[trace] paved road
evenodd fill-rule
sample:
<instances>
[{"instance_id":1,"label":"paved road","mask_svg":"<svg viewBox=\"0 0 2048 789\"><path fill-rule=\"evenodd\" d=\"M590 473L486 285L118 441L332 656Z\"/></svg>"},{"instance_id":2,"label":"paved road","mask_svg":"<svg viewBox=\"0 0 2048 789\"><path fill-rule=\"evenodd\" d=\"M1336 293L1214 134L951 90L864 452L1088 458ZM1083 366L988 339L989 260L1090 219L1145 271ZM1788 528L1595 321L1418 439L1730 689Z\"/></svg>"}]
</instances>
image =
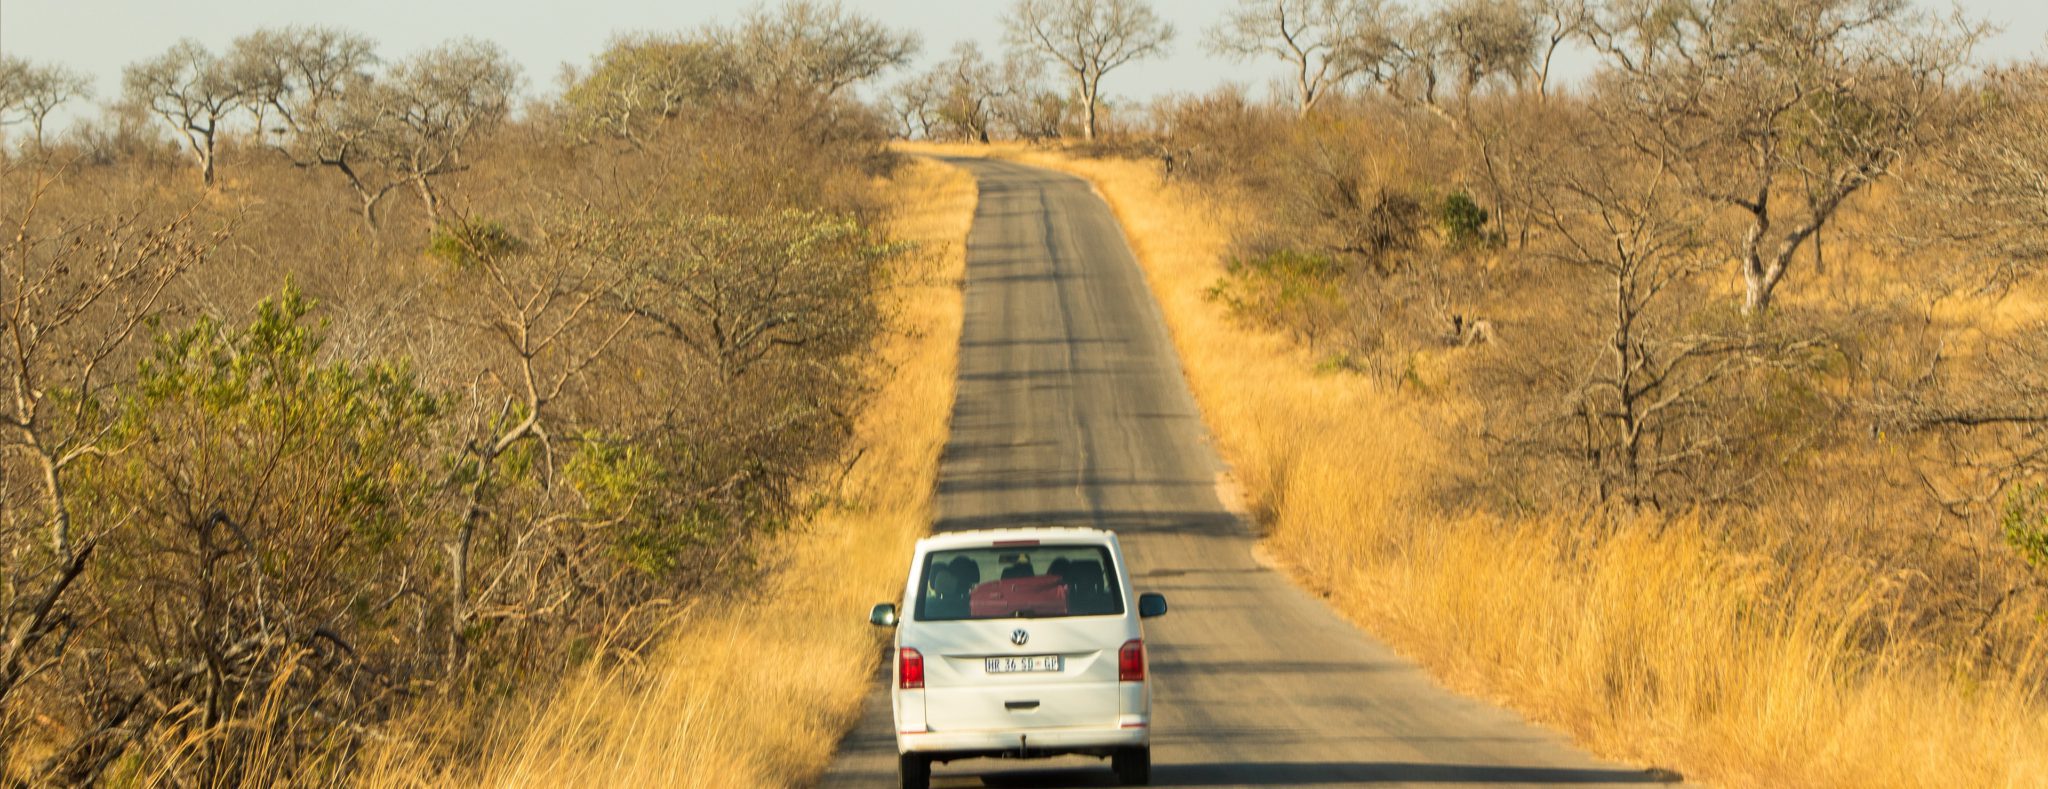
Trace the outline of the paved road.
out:
<instances>
[{"instance_id":1,"label":"paved road","mask_svg":"<svg viewBox=\"0 0 2048 789\"><path fill-rule=\"evenodd\" d=\"M1219 466L1155 304L1109 209L1082 180L1003 161L959 160L979 178L981 198L969 244L964 327L952 432L938 473L938 530L1048 524L1097 526L1120 532L1139 590L1167 593L1174 613L1146 624L1155 678L1155 786L1540 785L1651 783L1651 775L1602 763L1500 709L1447 692L1410 664L1253 560L1254 533L1219 504L1214 487ZM832 787L890 786L897 781L885 663L857 730L850 734L823 783ZM1114 786L1104 760L1070 758L1044 761L965 761L937 767L934 786Z\"/></svg>"}]
</instances>

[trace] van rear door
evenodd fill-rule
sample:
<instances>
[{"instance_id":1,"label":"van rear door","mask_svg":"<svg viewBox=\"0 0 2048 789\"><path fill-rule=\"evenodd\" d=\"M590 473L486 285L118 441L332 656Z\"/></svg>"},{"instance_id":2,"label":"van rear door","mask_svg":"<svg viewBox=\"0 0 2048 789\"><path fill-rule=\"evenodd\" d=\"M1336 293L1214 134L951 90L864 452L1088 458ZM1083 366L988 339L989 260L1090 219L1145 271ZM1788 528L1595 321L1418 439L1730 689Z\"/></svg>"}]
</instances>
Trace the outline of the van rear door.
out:
<instances>
[{"instance_id":1,"label":"van rear door","mask_svg":"<svg viewBox=\"0 0 2048 789\"><path fill-rule=\"evenodd\" d=\"M1117 725L1119 710L1117 651L1127 638L1121 617L1092 617L1084 619L983 621L934 623L920 630L919 641L926 644L926 709L931 731L1044 728Z\"/></svg>"},{"instance_id":2,"label":"van rear door","mask_svg":"<svg viewBox=\"0 0 2048 789\"><path fill-rule=\"evenodd\" d=\"M1015 730L1117 725L1120 703L1118 651L1138 631L1107 544L1040 545L1035 542L931 552L920 576L924 581L903 642L924 654L926 719L931 731Z\"/></svg>"}]
</instances>

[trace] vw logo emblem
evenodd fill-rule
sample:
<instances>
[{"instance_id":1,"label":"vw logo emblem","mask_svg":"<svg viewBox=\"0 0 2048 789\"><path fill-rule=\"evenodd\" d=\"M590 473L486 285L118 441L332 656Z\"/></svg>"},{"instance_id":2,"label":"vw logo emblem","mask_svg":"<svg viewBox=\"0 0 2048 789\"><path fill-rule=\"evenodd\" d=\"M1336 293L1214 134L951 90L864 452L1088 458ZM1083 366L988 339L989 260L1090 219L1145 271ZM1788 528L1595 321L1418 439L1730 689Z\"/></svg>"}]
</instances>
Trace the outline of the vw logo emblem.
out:
<instances>
[{"instance_id":1,"label":"vw logo emblem","mask_svg":"<svg viewBox=\"0 0 2048 789\"><path fill-rule=\"evenodd\" d=\"M1011 640L1015 645L1022 646L1028 642L1029 636L1028 632L1021 628L1012 631Z\"/></svg>"}]
</instances>

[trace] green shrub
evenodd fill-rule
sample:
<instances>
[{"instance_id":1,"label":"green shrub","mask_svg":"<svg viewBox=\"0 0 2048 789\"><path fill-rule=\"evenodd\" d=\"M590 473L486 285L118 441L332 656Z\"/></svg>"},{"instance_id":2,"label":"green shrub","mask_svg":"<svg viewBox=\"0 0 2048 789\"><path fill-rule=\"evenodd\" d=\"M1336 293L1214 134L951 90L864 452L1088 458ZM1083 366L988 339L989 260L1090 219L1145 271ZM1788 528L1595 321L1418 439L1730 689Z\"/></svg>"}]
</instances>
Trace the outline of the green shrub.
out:
<instances>
[{"instance_id":1,"label":"green shrub","mask_svg":"<svg viewBox=\"0 0 2048 789\"><path fill-rule=\"evenodd\" d=\"M1438 209L1438 224L1447 244L1456 247L1464 247L1487 241L1486 226L1490 219L1490 213L1483 208L1464 190L1453 192L1443 200Z\"/></svg>"},{"instance_id":2,"label":"green shrub","mask_svg":"<svg viewBox=\"0 0 2048 789\"><path fill-rule=\"evenodd\" d=\"M445 262L460 270L470 269L482 262L514 254L524 248L526 243L502 223L489 220L466 221L457 220L443 223L436 227L429 240L425 253L430 257Z\"/></svg>"},{"instance_id":3,"label":"green shrub","mask_svg":"<svg viewBox=\"0 0 2048 789\"><path fill-rule=\"evenodd\" d=\"M252 322L237 326L207 317L160 337L111 408L117 414L108 438L123 449L83 465L73 477L81 526L100 537L85 597L95 606L72 637L110 685L144 687L166 708L206 709L222 723L174 715L152 723L157 743L199 742L212 762L228 772L263 759L280 735L260 725L274 707L323 709L340 719L363 720L393 701L390 684L435 670L439 656L423 648L443 642L426 636L441 621L423 607L441 574L437 548L447 519L439 500L447 401L421 384L404 362L326 360L319 323L306 319L312 304L290 288L260 305ZM203 682L159 682L162 668L222 655ZM309 728L280 734L294 747L312 747L324 733Z\"/></svg>"},{"instance_id":4,"label":"green shrub","mask_svg":"<svg viewBox=\"0 0 2048 789\"><path fill-rule=\"evenodd\" d=\"M676 569L701 532L688 512L674 513L676 502L665 488L674 484L674 479L664 479L661 468L648 453L623 439L586 434L565 468L566 478L583 499L586 520L590 525L610 524L610 553L616 561L650 576L660 576Z\"/></svg>"},{"instance_id":5,"label":"green shrub","mask_svg":"<svg viewBox=\"0 0 2048 789\"><path fill-rule=\"evenodd\" d=\"M2038 573L2048 574L2048 486L2022 486L2011 493L2002 521L2002 530L2007 544Z\"/></svg>"},{"instance_id":6,"label":"green shrub","mask_svg":"<svg viewBox=\"0 0 2048 789\"><path fill-rule=\"evenodd\" d=\"M1209 298L1223 303L1236 317L1271 328L1288 332L1295 340L1312 345L1336 326L1345 310L1345 302L1338 285L1343 269L1332 255L1283 249L1259 256L1233 259L1227 266L1226 275L1208 290Z\"/></svg>"}]
</instances>

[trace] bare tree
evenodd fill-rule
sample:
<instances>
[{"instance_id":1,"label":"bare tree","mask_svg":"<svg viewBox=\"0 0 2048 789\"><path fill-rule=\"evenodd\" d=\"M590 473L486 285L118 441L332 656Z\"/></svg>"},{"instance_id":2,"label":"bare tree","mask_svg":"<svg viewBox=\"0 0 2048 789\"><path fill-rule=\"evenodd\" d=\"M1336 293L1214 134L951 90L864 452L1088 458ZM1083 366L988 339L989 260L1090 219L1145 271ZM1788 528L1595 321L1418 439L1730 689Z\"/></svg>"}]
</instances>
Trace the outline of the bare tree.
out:
<instances>
[{"instance_id":1,"label":"bare tree","mask_svg":"<svg viewBox=\"0 0 2048 789\"><path fill-rule=\"evenodd\" d=\"M1005 59L1002 70L1007 87L994 103L994 113L1014 137L1031 142L1064 137L1071 103L1063 93L1045 86L1039 79L1041 63L1013 56Z\"/></svg>"},{"instance_id":2,"label":"bare tree","mask_svg":"<svg viewBox=\"0 0 2048 789\"><path fill-rule=\"evenodd\" d=\"M1325 95L1357 76L1384 71L1399 51L1395 36L1400 8L1384 0L1239 0L1238 7L1209 32L1208 45L1211 51L1243 60L1269 56L1284 61L1293 73L1297 110L1302 117L1308 115Z\"/></svg>"},{"instance_id":3,"label":"bare tree","mask_svg":"<svg viewBox=\"0 0 2048 789\"><path fill-rule=\"evenodd\" d=\"M203 183L211 188L216 182L217 141L228 118L245 104L247 89L237 80L229 63L218 57L193 40L186 38L158 57L125 67L123 74L124 100L162 118L183 138L200 165Z\"/></svg>"},{"instance_id":4,"label":"bare tree","mask_svg":"<svg viewBox=\"0 0 2048 789\"><path fill-rule=\"evenodd\" d=\"M615 39L595 60L588 73L574 80L563 94L562 105L575 134L583 139L614 138L640 148L649 129L693 109L709 110L722 98L750 92L753 79L734 45L704 36L634 36Z\"/></svg>"},{"instance_id":5,"label":"bare tree","mask_svg":"<svg viewBox=\"0 0 2048 789\"><path fill-rule=\"evenodd\" d=\"M1957 289L1999 293L2039 274L2048 261L2048 69L2036 64L1994 72L1974 88L1982 98L1963 132L1936 152L1932 166L1912 168L1899 210L1911 219L1895 223L1908 245L1949 264L1933 275L1941 293ZM2008 533L2030 517L2038 521L2043 473L2048 471L2048 339L2048 328L2036 323L1990 339L1985 350L1953 355L1935 348L1913 376L1875 403L1881 425L1935 437L1934 471L1920 474L1923 486L1950 512L1974 515L2003 502ZM2032 555L2037 570L2047 569Z\"/></svg>"},{"instance_id":6,"label":"bare tree","mask_svg":"<svg viewBox=\"0 0 2048 789\"><path fill-rule=\"evenodd\" d=\"M1618 102L1619 117L1635 119L1637 142L1704 198L1741 211L1749 217L1737 253L1746 285L1743 310L1751 315L1768 309L1795 256L1851 197L1891 171L1906 156L1924 150L1949 127L1933 120L1947 108L1950 78L1964 63L1981 30L1965 26L1952 28L1910 12L1900 0L1687 0L1649 13L1635 6L1618 6L1597 22L1593 38L1615 69L1604 89Z\"/></svg>"},{"instance_id":7,"label":"bare tree","mask_svg":"<svg viewBox=\"0 0 2048 789\"><path fill-rule=\"evenodd\" d=\"M377 60L374 42L364 36L331 27L292 27L259 30L234 40L227 56L230 72L247 93L247 109L256 117L258 131L267 143L293 151L338 103L353 92L365 89Z\"/></svg>"},{"instance_id":8,"label":"bare tree","mask_svg":"<svg viewBox=\"0 0 2048 789\"><path fill-rule=\"evenodd\" d=\"M937 65L929 75L937 90L936 116L945 136L986 143L990 141L997 103L1007 96L1013 82L1005 77L1003 65L991 62L973 41L962 41L955 46L951 57Z\"/></svg>"},{"instance_id":9,"label":"bare tree","mask_svg":"<svg viewBox=\"0 0 2048 789\"><path fill-rule=\"evenodd\" d=\"M1007 41L1014 47L1054 61L1072 77L1083 110L1085 138L1092 141L1096 138L1102 79L1109 73L1135 60L1164 54L1175 28L1157 16L1143 0L1017 0L1005 20Z\"/></svg>"},{"instance_id":10,"label":"bare tree","mask_svg":"<svg viewBox=\"0 0 2048 789\"><path fill-rule=\"evenodd\" d=\"M469 39L444 45L392 65L383 75L372 72L378 61L372 41L359 35L324 27L261 30L237 40L224 68L259 124L266 143L290 156L299 166L331 168L342 175L359 201L365 222L375 225L379 203L393 190L409 186L419 195L432 221L439 222L441 202L434 181L467 168L462 154L473 141L505 119L519 82L518 68L494 45Z\"/></svg>"},{"instance_id":11,"label":"bare tree","mask_svg":"<svg viewBox=\"0 0 2048 789\"><path fill-rule=\"evenodd\" d=\"M1396 100L1422 106L1441 116L1447 115L1440 101L1440 89L1445 79L1444 64L1447 40L1441 33L1435 15L1413 14L1401 19L1396 23L1391 42L1395 49L1393 56L1383 69L1366 75Z\"/></svg>"},{"instance_id":12,"label":"bare tree","mask_svg":"<svg viewBox=\"0 0 2048 789\"><path fill-rule=\"evenodd\" d=\"M443 546L450 561L446 605L451 621L447 658L451 672L469 659L468 629L475 623L505 615L503 607L494 615L487 606L522 559L517 548L530 544L530 535L549 526L546 514L519 523L493 505L512 472L504 468L506 455L523 446L540 445L542 495L555 494L553 421L557 404L636 318L632 312L609 309L632 272L604 253L604 223L584 219L550 235L548 243L534 250L504 252L477 247L469 250L475 262L472 275L480 315L459 319L495 342L481 343L483 364L474 396L489 407L470 427L456 479L460 483L455 524ZM480 530L495 521L520 536L505 542L512 547L495 557L500 571L486 577L480 573L477 553Z\"/></svg>"},{"instance_id":13,"label":"bare tree","mask_svg":"<svg viewBox=\"0 0 2048 789\"><path fill-rule=\"evenodd\" d=\"M1617 499L1632 505L1666 506L1676 491L1688 489L1696 501L1706 480L1703 471L1728 450L1731 435L1698 427L1710 419L1715 384L1742 367L1744 344L1739 340L1683 328L1690 290L1715 262L1699 230L1703 217L1686 209L1664 172L1636 169L1610 158L1611 166L1595 168L1552 168L1555 182L1536 190L1535 220L1547 231L1542 255L1592 274L1602 285L1594 310L1600 324L1583 351L1594 358L1568 361L1583 370L1566 399L1557 433L1576 445L1566 453L1582 461L1596 501Z\"/></svg>"},{"instance_id":14,"label":"bare tree","mask_svg":"<svg viewBox=\"0 0 2048 789\"><path fill-rule=\"evenodd\" d=\"M1391 23L1390 54L1368 76L1396 99L1420 105L1460 127L1464 122L1444 104L1443 90L1456 89L1458 99L1467 99L1491 79L1504 78L1518 83L1525 78L1536 53L1536 19L1519 3L1497 3L1490 0L1458 0L1431 13L1397 18Z\"/></svg>"},{"instance_id":15,"label":"bare tree","mask_svg":"<svg viewBox=\"0 0 2048 789\"><path fill-rule=\"evenodd\" d=\"M1943 508L1956 514L1980 514L2003 504L2010 518L2023 502L2015 499L2016 494L2040 495L2044 479L2048 479L2048 328L2036 323L1989 344L1982 352L1951 357L1938 349L1914 378L1902 382L1874 402L1875 425L1905 434L1922 434L1936 439L1929 446L1933 469L1920 472L1921 483Z\"/></svg>"},{"instance_id":16,"label":"bare tree","mask_svg":"<svg viewBox=\"0 0 2048 789\"><path fill-rule=\"evenodd\" d=\"M1491 0L1458 0L1441 9L1434 18L1435 33L1443 43L1442 53L1462 92L1468 95L1490 78L1501 77L1519 84L1528 74L1537 58L1538 40L1538 22L1530 8L1520 3Z\"/></svg>"},{"instance_id":17,"label":"bare tree","mask_svg":"<svg viewBox=\"0 0 2048 789\"><path fill-rule=\"evenodd\" d=\"M1985 111L1955 141L1939 150L1934 165L1909 181L1907 208L1918 221L1901 223L1914 245L1936 244L1939 257L1960 261L1955 270L1941 273L1983 288L2004 288L2039 272L2048 262L2048 67L2035 65L1992 74L1983 86Z\"/></svg>"},{"instance_id":18,"label":"bare tree","mask_svg":"<svg viewBox=\"0 0 2048 789\"><path fill-rule=\"evenodd\" d=\"M586 139L610 137L641 147L650 128L690 111L713 112L735 109L730 102L750 102L802 109L841 98L852 87L909 62L919 47L917 35L890 29L833 1L789 0L778 6L755 8L736 28L710 27L683 35L617 38L595 61L587 74L572 78L561 102L575 133Z\"/></svg>"},{"instance_id":19,"label":"bare tree","mask_svg":"<svg viewBox=\"0 0 2048 789\"><path fill-rule=\"evenodd\" d=\"M354 122L366 127L367 145L373 157L419 195L431 221L439 222L441 200L434 181L468 168L463 152L478 138L504 121L519 83L519 70L496 45L472 39L440 46L398 63L369 92Z\"/></svg>"},{"instance_id":20,"label":"bare tree","mask_svg":"<svg viewBox=\"0 0 2048 789\"><path fill-rule=\"evenodd\" d=\"M1532 9L1540 27L1539 53L1534 63L1532 78L1539 97L1546 99L1556 55L1565 42L1585 35L1592 22L1593 9L1588 0L1533 0Z\"/></svg>"},{"instance_id":21,"label":"bare tree","mask_svg":"<svg viewBox=\"0 0 2048 789\"><path fill-rule=\"evenodd\" d=\"M908 63L921 44L915 33L893 31L873 19L848 11L835 0L787 0L774 10L759 8L748 14L734 38L772 98L812 91L829 98L856 84Z\"/></svg>"},{"instance_id":22,"label":"bare tree","mask_svg":"<svg viewBox=\"0 0 2048 789\"><path fill-rule=\"evenodd\" d=\"M895 120L899 132L905 139L929 138L933 136L944 94L942 74L936 69L902 81L890 89L884 100Z\"/></svg>"},{"instance_id":23,"label":"bare tree","mask_svg":"<svg viewBox=\"0 0 2048 789\"><path fill-rule=\"evenodd\" d=\"M12 122L25 122L30 126L32 149L39 153L45 148L47 118L64 103L91 96L91 80L85 75L58 65L38 65L9 57L0 57L0 126Z\"/></svg>"},{"instance_id":24,"label":"bare tree","mask_svg":"<svg viewBox=\"0 0 2048 789\"><path fill-rule=\"evenodd\" d=\"M1039 81L1040 61L1014 53L1000 62L991 61L974 41L956 43L950 58L936 65L917 82L899 88L898 100L906 103L898 112L922 112L923 132L928 136L971 140L987 144L998 132L999 123L1017 138L1037 140L1059 137L1065 117L1066 98L1043 87Z\"/></svg>"},{"instance_id":25,"label":"bare tree","mask_svg":"<svg viewBox=\"0 0 2048 789\"><path fill-rule=\"evenodd\" d=\"M32 66L26 60L6 55L0 55L0 126L22 121L22 100L28 73Z\"/></svg>"},{"instance_id":26,"label":"bare tree","mask_svg":"<svg viewBox=\"0 0 2048 789\"><path fill-rule=\"evenodd\" d=\"M372 148L382 121L374 99L374 68L378 62L373 43L364 36L324 27L292 27L259 30L234 41L228 58L235 77L248 91L248 105L263 143L289 157L297 167L330 168L342 175L359 202L364 222L375 225L377 204L402 182L373 173Z\"/></svg>"}]
</instances>

